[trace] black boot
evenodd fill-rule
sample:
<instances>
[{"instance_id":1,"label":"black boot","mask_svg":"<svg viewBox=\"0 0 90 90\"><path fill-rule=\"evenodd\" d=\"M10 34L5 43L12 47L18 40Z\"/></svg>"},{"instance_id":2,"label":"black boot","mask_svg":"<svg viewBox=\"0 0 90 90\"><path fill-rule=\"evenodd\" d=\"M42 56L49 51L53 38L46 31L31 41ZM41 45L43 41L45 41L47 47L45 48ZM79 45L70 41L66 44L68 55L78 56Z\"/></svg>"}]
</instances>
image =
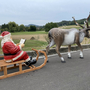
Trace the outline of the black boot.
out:
<instances>
[{"instance_id":1,"label":"black boot","mask_svg":"<svg viewBox=\"0 0 90 90\"><path fill-rule=\"evenodd\" d=\"M31 64L34 64L38 61L36 59L32 59L31 61L30 59Z\"/></svg>"},{"instance_id":2,"label":"black boot","mask_svg":"<svg viewBox=\"0 0 90 90\"><path fill-rule=\"evenodd\" d=\"M29 56L30 60L32 60L32 58L33 57Z\"/></svg>"},{"instance_id":3,"label":"black boot","mask_svg":"<svg viewBox=\"0 0 90 90\"><path fill-rule=\"evenodd\" d=\"M24 63L28 66L32 66L31 65L36 63L38 61L35 59L31 59L33 60L30 60L27 62Z\"/></svg>"}]
</instances>

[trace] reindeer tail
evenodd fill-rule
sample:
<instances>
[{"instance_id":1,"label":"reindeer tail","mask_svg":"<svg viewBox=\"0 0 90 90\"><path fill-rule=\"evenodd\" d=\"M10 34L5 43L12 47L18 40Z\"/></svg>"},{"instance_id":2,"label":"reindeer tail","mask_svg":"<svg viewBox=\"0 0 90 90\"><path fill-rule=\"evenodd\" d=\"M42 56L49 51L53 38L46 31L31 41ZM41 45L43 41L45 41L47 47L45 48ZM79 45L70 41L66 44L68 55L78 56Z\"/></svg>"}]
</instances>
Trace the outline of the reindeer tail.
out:
<instances>
[{"instance_id":1,"label":"reindeer tail","mask_svg":"<svg viewBox=\"0 0 90 90\"><path fill-rule=\"evenodd\" d=\"M53 38L50 31L48 33L48 37L51 43L51 38Z\"/></svg>"}]
</instances>

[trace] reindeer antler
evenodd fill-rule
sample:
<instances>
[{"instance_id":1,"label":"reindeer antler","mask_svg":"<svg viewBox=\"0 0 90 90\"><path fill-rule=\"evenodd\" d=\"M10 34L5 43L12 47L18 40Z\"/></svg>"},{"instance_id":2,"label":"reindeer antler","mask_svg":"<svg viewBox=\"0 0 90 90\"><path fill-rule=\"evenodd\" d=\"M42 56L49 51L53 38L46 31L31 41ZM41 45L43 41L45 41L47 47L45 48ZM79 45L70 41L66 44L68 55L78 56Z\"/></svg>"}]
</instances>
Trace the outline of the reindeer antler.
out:
<instances>
[{"instance_id":1,"label":"reindeer antler","mask_svg":"<svg viewBox=\"0 0 90 90\"><path fill-rule=\"evenodd\" d=\"M85 28L85 27L77 23L74 17L71 17L75 20L74 21L76 24L77 25L83 28Z\"/></svg>"},{"instance_id":2,"label":"reindeer antler","mask_svg":"<svg viewBox=\"0 0 90 90\"><path fill-rule=\"evenodd\" d=\"M90 12L89 11L89 16L87 17L87 21L88 21L90 16Z\"/></svg>"},{"instance_id":3,"label":"reindeer antler","mask_svg":"<svg viewBox=\"0 0 90 90\"><path fill-rule=\"evenodd\" d=\"M89 11L89 16L87 17L86 22L87 28L89 28L88 21L90 16L90 12Z\"/></svg>"},{"instance_id":4,"label":"reindeer antler","mask_svg":"<svg viewBox=\"0 0 90 90\"><path fill-rule=\"evenodd\" d=\"M86 21L84 21L84 28L88 28L86 26Z\"/></svg>"}]
</instances>

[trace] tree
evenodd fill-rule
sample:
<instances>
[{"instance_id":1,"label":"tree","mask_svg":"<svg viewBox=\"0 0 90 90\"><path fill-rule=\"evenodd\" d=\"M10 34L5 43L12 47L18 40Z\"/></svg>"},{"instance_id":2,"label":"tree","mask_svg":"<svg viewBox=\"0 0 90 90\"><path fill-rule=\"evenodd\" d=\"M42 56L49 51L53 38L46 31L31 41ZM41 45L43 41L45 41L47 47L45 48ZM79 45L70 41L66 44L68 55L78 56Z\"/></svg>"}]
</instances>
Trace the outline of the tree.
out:
<instances>
[{"instance_id":1,"label":"tree","mask_svg":"<svg viewBox=\"0 0 90 90\"><path fill-rule=\"evenodd\" d=\"M36 26L30 25L30 27L29 31L36 31Z\"/></svg>"},{"instance_id":2,"label":"tree","mask_svg":"<svg viewBox=\"0 0 90 90\"><path fill-rule=\"evenodd\" d=\"M19 27L19 31L25 31L25 27L22 23Z\"/></svg>"},{"instance_id":3,"label":"tree","mask_svg":"<svg viewBox=\"0 0 90 90\"><path fill-rule=\"evenodd\" d=\"M29 31L29 27L25 27L25 31Z\"/></svg>"},{"instance_id":4,"label":"tree","mask_svg":"<svg viewBox=\"0 0 90 90\"><path fill-rule=\"evenodd\" d=\"M9 30L10 32L14 32L18 31L18 24L17 24L14 22L9 22L8 24Z\"/></svg>"},{"instance_id":5,"label":"tree","mask_svg":"<svg viewBox=\"0 0 90 90\"><path fill-rule=\"evenodd\" d=\"M7 31L8 31L9 27L8 28L8 24L3 24L1 27L0 32Z\"/></svg>"},{"instance_id":6,"label":"tree","mask_svg":"<svg viewBox=\"0 0 90 90\"><path fill-rule=\"evenodd\" d=\"M8 30L8 24L3 24L1 27L1 29L7 28Z\"/></svg>"},{"instance_id":7,"label":"tree","mask_svg":"<svg viewBox=\"0 0 90 90\"><path fill-rule=\"evenodd\" d=\"M45 26L45 31L47 32L51 29L59 26L55 23L51 22L52 23L47 23Z\"/></svg>"}]
</instances>

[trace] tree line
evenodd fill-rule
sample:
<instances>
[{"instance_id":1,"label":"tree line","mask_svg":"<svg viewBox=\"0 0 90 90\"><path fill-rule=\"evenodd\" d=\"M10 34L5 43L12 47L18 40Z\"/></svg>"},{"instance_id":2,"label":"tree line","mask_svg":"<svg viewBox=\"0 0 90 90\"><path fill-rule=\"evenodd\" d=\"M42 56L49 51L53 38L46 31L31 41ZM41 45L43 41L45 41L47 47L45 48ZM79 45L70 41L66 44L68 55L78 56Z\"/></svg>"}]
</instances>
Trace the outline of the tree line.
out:
<instances>
[{"instance_id":1,"label":"tree line","mask_svg":"<svg viewBox=\"0 0 90 90\"><path fill-rule=\"evenodd\" d=\"M76 25L74 21L64 21L66 20L62 21L56 24L58 24L58 26L71 25ZM84 22L86 19L85 17L84 19L76 20L76 22L80 24L84 24ZM88 20L89 22L90 20L90 19Z\"/></svg>"},{"instance_id":2,"label":"tree line","mask_svg":"<svg viewBox=\"0 0 90 90\"><path fill-rule=\"evenodd\" d=\"M10 23L1 25L0 31L3 32L4 31L15 32L28 31L36 31L36 27L32 25L29 27L24 26L23 24L19 25L14 22L8 22Z\"/></svg>"},{"instance_id":3,"label":"tree line","mask_svg":"<svg viewBox=\"0 0 90 90\"><path fill-rule=\"evenodd\" d=\"M10 22L7 24L5 24L1 25L0 30L1 32L5 31L14 32L29 31L42 31L43 30L47 32L52 28L66 25L75 25L74 21L60 21L62 22L52 23L54 22L47 23L43 26L37 27L34 25L30 25L29 27L22 25L24 24L19 25L14 22ZM80 23L78 24L83 24L86 19L82 19L80 20L76 20L76 22ZM90 19L89 20L90 22Z\"/></svg>"}]
</instances>

